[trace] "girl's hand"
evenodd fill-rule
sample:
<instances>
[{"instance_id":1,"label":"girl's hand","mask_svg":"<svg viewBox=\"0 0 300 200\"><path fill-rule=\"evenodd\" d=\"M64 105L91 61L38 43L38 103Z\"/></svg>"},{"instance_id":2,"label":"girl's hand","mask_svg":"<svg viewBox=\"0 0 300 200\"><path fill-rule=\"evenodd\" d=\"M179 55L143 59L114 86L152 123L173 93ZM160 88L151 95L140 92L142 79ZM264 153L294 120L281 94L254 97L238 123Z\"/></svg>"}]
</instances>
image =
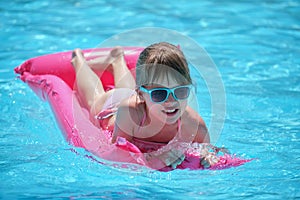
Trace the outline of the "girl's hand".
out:
<instances>
[{"instance_id":1,"label":"girl's hand","mask_svg":"<svg viewBox=\"0 0 300 200\"><path fill-rule=\"evenodd\" d=\"M200 159L200 164L206 169L214 165L219 162L219 157L215 154L217 153L212 152L208 152L208 150L203 156L201 160Z\"/></svg>"},{"instance_id":2,"label":"girl's hand","mask_svg":"<svg viewBox=\"0 0 300 200\"><path fill-rule=\"evenodd\" d=\"M229 154L229 152L226 148L222 147L220 148L215 146L208 143L193 143L188 149L187 153L190 154L199 156L201 158L200 161L200 165L201 165L206 169L216 164L220 161L219 154L219 153L228 154Z\"/></svg>"},{"instance_id":3,"label":"girl's hand","mask_svg":"<svg viewBox=\"0 0 300 200\"><path fill-rule=\"evenodd\" d=\"M186 156L182 153L183 152L175 149L173 149L171 150L161 157L161 160L167 165L165 166L170 166L174 169L184 161L185 157Z\"/></svg>"},{"instance_id":4,"label":"girl's hand","mask_svg":"<svg viewBox=\"0 0 300 200\"><path fill-rule=\"evenodd\" d=\"M184 153L181 151L176 149L172 149L167 151L161 152L151 153L145 154L146 159L147 161L153 168L158 169L165 168L163 167L169 166L173 168L174 169L184 161L185 157Z\"/></svg>"}]
</instances>

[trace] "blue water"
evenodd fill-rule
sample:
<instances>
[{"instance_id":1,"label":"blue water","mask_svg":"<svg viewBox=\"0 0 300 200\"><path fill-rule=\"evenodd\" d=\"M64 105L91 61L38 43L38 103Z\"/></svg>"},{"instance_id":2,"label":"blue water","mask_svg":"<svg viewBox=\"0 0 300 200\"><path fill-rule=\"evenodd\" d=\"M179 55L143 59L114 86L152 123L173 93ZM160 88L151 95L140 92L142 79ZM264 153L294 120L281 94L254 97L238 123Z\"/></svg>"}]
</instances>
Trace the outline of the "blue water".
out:
<instances>
[{"instance_id":1,"label":"blue water","mask_svg":"<svg viewBox=\"0 0 300 200\"><path fill-rule=\"evenodd\" d=\"M99 2L95 0L87 1L66 0L62 1L0 1L0 40L0 103L1 107L0 128L1 137L0 144L0 199L98 199L109 199L300 199L300 51L299 47L300 33L300 2L295 0L279 1L236 1L232 0L218 1L207 0L190 2L181 1L177 3L165 1L107 1ZM76 149L79 154L74 153L64 139L47 103L40 101L26 85L16 78L13 69L27 59L45 54L80 48L92 48L115 34L141 27L159 27L177 31L192 39L206 49L218 68L226 91L226 114L223 130L216 145L228 147L233 152L244 157L258 159L242 166L219 171L203 171L177 170L167 173L153 172L143 169L133 170L119 169L99 164L84 156L88 153L81 149ZM208 124L212 115L208 98L199 91L197 94L201 104L201 112L205 120Z\"/></svg>"}]
</instances>

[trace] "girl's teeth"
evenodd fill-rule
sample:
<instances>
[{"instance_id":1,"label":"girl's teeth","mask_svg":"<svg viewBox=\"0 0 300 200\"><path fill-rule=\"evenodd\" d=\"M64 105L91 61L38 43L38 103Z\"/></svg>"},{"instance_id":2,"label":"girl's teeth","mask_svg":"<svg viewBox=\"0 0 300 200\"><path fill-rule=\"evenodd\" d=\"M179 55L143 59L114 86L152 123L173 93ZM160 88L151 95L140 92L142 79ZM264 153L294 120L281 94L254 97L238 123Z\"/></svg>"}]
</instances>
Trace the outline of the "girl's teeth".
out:
<instances>
[{"instance_id":1,"label":"girl's teeth","mask_svg":"<svg viewBox=\"0 0 300 200\"><path fill-rule=\"evenodd\" d=\"M171 109L173 110L167 110L164 112L168 113L172 113L175 112L175 109Z\"/></svg>"}]
</instances>

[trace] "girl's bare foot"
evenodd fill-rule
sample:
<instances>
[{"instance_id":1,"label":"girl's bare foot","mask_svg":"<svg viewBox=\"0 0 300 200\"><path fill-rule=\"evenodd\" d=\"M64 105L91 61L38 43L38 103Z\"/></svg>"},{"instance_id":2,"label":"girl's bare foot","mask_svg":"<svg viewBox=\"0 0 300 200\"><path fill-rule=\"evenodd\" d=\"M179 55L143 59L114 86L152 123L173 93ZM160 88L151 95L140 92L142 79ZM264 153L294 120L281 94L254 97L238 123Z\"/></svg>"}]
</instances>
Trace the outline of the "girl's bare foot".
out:
<instances>
[{"instance_id":1,"label":"girl's bare foot","mask_svg":"<svg viewBox=\"0 0 300 200\"><path fill-rule=\"evenodd\" d=\"M72 58L71 62L76 72L86 61L84 57L81 49L78 48L76 49L72 52Z\"/></svg>"}]
</instances>

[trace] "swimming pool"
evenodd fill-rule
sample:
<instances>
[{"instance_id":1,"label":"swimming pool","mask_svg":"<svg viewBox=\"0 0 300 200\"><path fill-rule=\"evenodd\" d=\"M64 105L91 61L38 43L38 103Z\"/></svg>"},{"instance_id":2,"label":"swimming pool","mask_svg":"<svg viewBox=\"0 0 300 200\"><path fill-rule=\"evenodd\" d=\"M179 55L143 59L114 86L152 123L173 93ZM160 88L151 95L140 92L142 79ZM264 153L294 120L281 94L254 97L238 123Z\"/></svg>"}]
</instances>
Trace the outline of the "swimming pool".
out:
<instances>
[{"instance_id":1,"label":"swimming pool","mask_svg":"<svg viewBox=\"0 0 300 200\"><path fill-rule=\"evenodd\" d=\"M120 198L133 199L180 199L184 198L201 199L223 199L227 198L242 199L295 199L300 197L299 159L300 147L300 67L299 63L300 52L297 44L300 38L299 1L271 1L261 2L243 1L239 3L229 0L221 2L207 1L171 4L166 1L145 1L141 4L137 1L124 2L110 1L100 3L96 1L21 1L1 2L1 45L0 94L1 116L0 120L1 146L0 199L19 199L48 198L61 199L65 198L78 199L83 198L94 199L99 198L116 199ZM87 152L77 148L78 155L69 149L73 148L65 142L48 105L40 101L25 84L15 78L13 68L30 57L73 49L77 47L84 48L94 47L113 35L136 28L153 26L166 28L178 31L193 39L206 49L218 67L225 87L227 108L224 127L217 144L226 146L233 152L245 157L258 159L240 167L217 171L200 171L178 170L167 173L147 171L143 169L130 171L101 165L84 156ZM198 98L202 104L200 112L207 122L211 116L208 99L199 90Z\"/></svg>"}]
</instances>

